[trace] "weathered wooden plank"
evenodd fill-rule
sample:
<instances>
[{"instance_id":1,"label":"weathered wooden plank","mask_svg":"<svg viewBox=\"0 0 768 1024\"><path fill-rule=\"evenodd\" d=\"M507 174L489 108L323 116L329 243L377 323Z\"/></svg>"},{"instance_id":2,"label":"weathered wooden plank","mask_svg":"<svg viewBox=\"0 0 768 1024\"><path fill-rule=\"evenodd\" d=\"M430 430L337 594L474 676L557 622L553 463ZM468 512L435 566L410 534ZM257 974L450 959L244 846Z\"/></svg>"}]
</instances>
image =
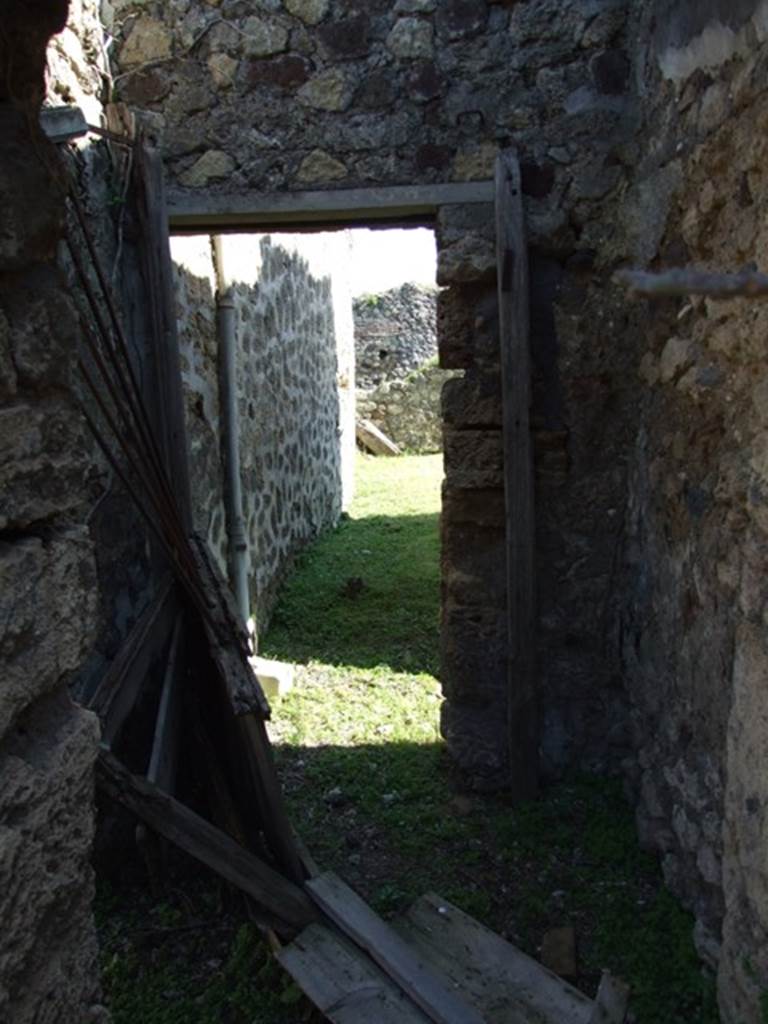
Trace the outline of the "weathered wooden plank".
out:
<instances>
[{"instance_id":1,"label":"weathered wooden plank","mask_svg":"<svg viewBox=\"0 0 768 1024\"><path fill-rule=\"evenodd\" d=\"M606 971L603 975L599 986L589 1024L623 1024L626 1017L629 1000L630 988L625 982Z\"/></svg>"},{"instance_id":2,"label":"weathered wooden plank","mask_svg":"<svg viewBox=\"0 0 768 1024\"><path fill-rule=\"evenodd\" d=\"M312 924L290 944L276 953L276 957L308 997L333 1024L429 1024L430 1020L383 971L378 968L366 954L320 924Z\"/></svg>"},{"instance_id":3,"label":"weathered wooden plank","mask_svg":"<svg viewBox=\"0 0 768 1024\"><path fill-rule=\"evenodd\" d=\"M442 973L494 1024L588 1024L594 1004L588 997L445 900L433 894L427 894L414 905L397 928L414 950L434 969Z\"/></svg>"},{"instance_id":4,"label":"weathered wooden plank","mask_svg":"<svg viewBox=\"0 0 768 1024\"><path fill-rule=\"evenodd\" d=\"M168 576L161 584L150 602L130 631L118 653L96 689L89 703L90 708L98 714L102 722L102 738L108 745L114 741L132 710L142 690L148 673L152 665L167 645L178 605L173 580Z\"/></svg>"},{"instance_id":5,"label":"weathered wooden plank","mask_svg":"<svg viewBox=\"0 0 768 1024\"><path fill-rule=\"evenodd\" d=\"M134 179L136 208L140 230L138 244L144 288L156 374L154 379L156 432L172 484L176 505L185 533L190 533L192 526L192 512L184 406L178 339L172 264L169 241L163 167L159 153L139 138L134 151Z\"/></svg>"},{"instance_id":6,"label":"weathered wooden plank","mask_svg":"<svg viewBox=\"0 0 768 1024\"><path fill-rule=\"evenodd\" d=\"M306 873L287 812L281 786L276 773L272 751L263 719L253 714L239 716L235 721L236 734L244 751L250 785L256 797L262 828L270 849L289 878L298 883L304 880Z\"/></svg>"},{"instance_id":7,"label":"weathered wooden plank","mask_svg":"<svg viewBox=\"0 0 768 1024\"><path fill-rule=\"evenodd\" d=\"M422 1011L436 1024L484 1024L484 1017L455 993L451 984L429 967L422 957L416 955L396 932L373 912L357 894L332 873L328 872L307 882L306 889L323 912L372 958L407 994Z\"/></svg>"},{"instance_id":8,"label":"weathered wooden plank","mask_svg":"<svg viewBox=\"0 0 768 1024\"><path fill-rule=\"evenodd\" d=\"M179 612L176 617L171 639L156 720L147 778L168 793L172 793L177 766L180 731L181 694L179 649L183 622L183 613Z\"/></svg>"},{"instance_id":9,"label":"weathered wooden plank","mask_svg":"<svg viewBox=\"0 0 768 1024\"><path fill-rule=\"evenodd\" d=\"M400 448L373 423L365 418L356 421L356 436L358 441L374 454L388 456L395 456L400 454Z\"/></svg>"},{"instance_id":10,"label":"weathered wooden plank","mask_svg":"<svg viewBox=\"0 0 768 1024\"><path fill-rule=\"evenodd\" d=\"M511 792L514 799L528 799L536 794L538 783L538 728L535 683L535 649L536 641L534 484L530 427L531 379L529 329L528 263L519 162L515 153L508 149L496 159L496 219L501 371L503 396L504 485L506 512L507 580L509 632L508 724Z\"/></svg>"},{"instance_id":11,"label":"weathered wooden plank","mask_svg":"<svg viewBox=\"0 0 768 1024\"><path fill-rule=\"evenodd\" d=\"M304 892L204 819L145 779L132 775L106 748L102 748L97 765L97 784L102 791L125 806L157 832L209 867L251 897L264 912L268 923L281 934L292 937L301 929L317 918L317 912Z\"/></svg>"},{"instance_id":12,"label":"weathered wooden plank","mask_svg":"<svg viewBox=\"0 0 768 1024\"><path fill-rule=\"evenodd\" d=\"M236 195L202 195L176 190L169 192L167 203L171 229L175 232L183 232L241 230L245 227L268 229L278 225L313 226L316 230L339 224L369 226L372 221L406 221L418 219L425 223L444 205L494 202L494 187L492 182L461 182L419 186L407 186L272 193L244 191Z\"/></svg>"}]
</instances>

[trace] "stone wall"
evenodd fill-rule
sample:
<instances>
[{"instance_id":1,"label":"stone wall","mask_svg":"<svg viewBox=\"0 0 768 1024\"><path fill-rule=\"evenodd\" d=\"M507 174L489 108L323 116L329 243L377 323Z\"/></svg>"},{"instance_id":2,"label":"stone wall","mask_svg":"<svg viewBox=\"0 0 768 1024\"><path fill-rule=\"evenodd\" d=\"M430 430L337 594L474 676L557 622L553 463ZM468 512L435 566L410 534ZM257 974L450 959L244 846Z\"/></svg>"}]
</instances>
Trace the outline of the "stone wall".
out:
<instances>
[{"instance_id":1,"label":"stone wall","mask_svg":"<svg viewBox=\"0 0 768 1024\"><path fill-rule=\"evenodd\" d=\"M144 121L160 137L172 188L182 194L409 184L490 179L498 149L514 142L521 152L529 229L537 268L535 287L536 425L538 457L543 759L550 774L570 766L615 767L627 750L626 709L615 640L617 613L610 596L617 572L625 476L625 450L633 411L627 397L627 353L614 342L625 318L618 295L605 302L605 282L590 278L599 251L607 246L613 215L612 200L637 158L626 144L635 130L625 39L626 0L532 0L512 5L482 0L379 0L363 6L340 0L164 5L119 0L114 6L116 76L120 97L142 109ZM446 494L443 515L443 684L447 698L442 725L451 750L467 775L484 785L504 782L507 761L506 710L507 697L503 514L493 205L443 207L437 217L440 359L444 368L465 370L464 380L450 382L445 399ZM556 293L564 297L560 321L554 305Z\"/></svg>"},{"instance_id":2,"label":"stone wall","mask_svg":"<svg viewBox=\"0 0 768 1024\"><path fill-rule=\"evenodd\" d=\"M353 306L355 333L356 382L358 392L370 392L386 382L403 379L411 372L437 356L436 311L437 290L406 283L385 293L356 296Z\"/></svg>"},{"instance_id":3,"label":"stone wall","mask_svg":"<svg viewBox=\"0 0 768 1024\"><path fill-rule=\"evenodd\" d=\"M414 370L403 378L384 384L370 392L357 394L357 416L370 420L400 447L408 452L419 453L440 452L443 446L442 440L441 394L445 383L457 374L442 369L436 365L430 363Z\"/></svg>"},{"instance_id":4,"label":"stone wall","mask_svg":"<svg viewBox=\"0 0 768 1024\"><path fill-rule=\"evenodd\" d=\"M0 691L0 952L0 1019L18 1024L63 1024L94 1019L99 986L95 934L90 908L93 886L89 857L93 826L93 767L98 741L98 721L71 702L67 687L96 637L97 595L94 549L85 518L93 500L92 463L81 420L70 394L70 380L80 331L69 288L54 264L63 222L63 170L57 155L35 125L44 90L43 74L47 39L67 22L66 2L12 2L4 5L0 54L0 293L0 604L3 685Z\"/></svg>"},{"instance_id":5,"label":"stone wall","mask_svg":"<svg viewBox=\"0 0 768 1024\"><path fill-rule=\"evenodd\" d=\"M442 450L442 420L440 412L440 397L443 385L454 373L437 368L436 289L406 283L383 293L358 296L354 301L355 347L358 415L372 421L402 448L414 452L436 452Z\"/></svg>"},{"instance_id":6,"label":"stone wall","mask_svg":"<svg viewBox=\"0 0 768 1024\"><path fill-rule=\"evenodd\" d=\"M696 912L699 950L719 966L722 1011L728 1024L760 1022L759 995L768 989L765 752L767 733L763 579L765 452L759 304L632 303L611 275L622 264L662 266L694 261L727 268L764 261L762 225L766 4L757 0L528 0L512 4L461 0L377 0L363 7L344 0L271 0L258 3L149 5L121 0L115 5L120 91L161 137L171 179L179 192L305 189L489 179L496 150L513 142L521 151L531 262L541 737L542 766L550 776L576 766L610 771L622 762L637 793L642 835L663 854L668 880ZM437 218L440 362L465 373L444 388L446 481L443 510L443 728L453 755L478 786L503 783L506 765L504 521L493 210L444 206Z\"/></svg>"},{"instance_id":7,"label":"stone wall","mask_svg":"<svg viewBox=\"0 0 768 1024\"><path fill-rule=\"evenodd\" d=\"M223 238L225 272L234 281L238 342L237 375L241 470L253 614L261 627L265 624L279 585L298 550L335 523L351 494L354 445L354 367L351 298L346 273L349 263L349 240L344 232L323 235L227 236ZM196 527L206 536L225 573L228 552L217 367L216 278L211 242L208 236L176 237L171 244L177 268L177 293Z\"/></svg>"},{"instance_id":8,"label":"stone wall","mask_svg":"<svg viewBox=\"0 0 768 1024\"><path fill-rule=\"evenodd\" d=\"M636 756L628 766L637 788L641 834L662 856L667 881L696 912L698 949L719 972L720 1009L727 1024L763 1022L768 979L768 782L764 764L768 750L768 670L766 569L768 412L763 343L768 324L763 303L683 298L641 307L645 323L635 373L638 387L637 428L631 452L621 639ZM632 259L641 265L692 265L731 272L753 262L763 269L768 265L768 237L761 213L768 196L766 129L768 121L767 5L755 3L659 4L637 14L635 76L645 112L636 178L626 196L625 217L635 225Z\"/></svg>"}]
</instances>

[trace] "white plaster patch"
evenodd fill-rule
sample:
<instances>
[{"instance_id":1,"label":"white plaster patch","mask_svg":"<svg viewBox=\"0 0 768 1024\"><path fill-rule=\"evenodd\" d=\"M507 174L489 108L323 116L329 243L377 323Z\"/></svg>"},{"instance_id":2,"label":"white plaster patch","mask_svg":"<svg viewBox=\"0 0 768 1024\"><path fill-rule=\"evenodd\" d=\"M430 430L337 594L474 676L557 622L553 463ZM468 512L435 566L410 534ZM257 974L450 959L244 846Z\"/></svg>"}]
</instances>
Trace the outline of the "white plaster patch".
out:
<instances>
[{"instance_id":1,"label":"white plaster patch","mask_svg":"<svg viewBox=\"0 0 768 1024\"><path fill-rule=\"evenodd\" d=\"M768 0L763 0L750 20L738 32L716 21L710 23L703 30L683 47L670 47L658 56L658 65L665 78L676 82L683 81L698 69L712 69L720 66L734 57L747 55L751 48L751 31L756 32L761 43L768 35Z\"/></svg>"}]
</instances>

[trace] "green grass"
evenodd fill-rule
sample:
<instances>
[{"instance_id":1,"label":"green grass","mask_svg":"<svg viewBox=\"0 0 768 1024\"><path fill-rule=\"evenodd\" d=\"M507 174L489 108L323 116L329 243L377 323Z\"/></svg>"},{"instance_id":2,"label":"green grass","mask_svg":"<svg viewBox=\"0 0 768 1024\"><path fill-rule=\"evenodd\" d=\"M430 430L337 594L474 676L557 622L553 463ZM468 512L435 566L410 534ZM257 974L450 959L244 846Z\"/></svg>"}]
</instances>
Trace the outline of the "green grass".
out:
<instances>
[{"instance_id":1,"label":"green grass","mask_svg":"<svg viewBox=\"0 0 768 1024\"><path fill-rule=\"evenodd\" d=\"M433 673L437 673L439 571L438 524L439 508L439 482L442 472L442 455L380 459L360 455L358 462L357 495L349 518L343 520L337 529L299 557L294 575L285 585L261 649L266 656L295 661L317 660L326 664ZM346 590L348 580L362 580L360 592Z\"/></svg>"},{"instance_id":2,"label":"green grass","mask_svg":"<svg viewBox=\"0 0 768 1024\"><path fill-rule=\"evenodd\" d=\"M395 915L428 890L436 890L535 956L546 929L570 922L576 928L582 986L593 995L602 968L609 968L633 985L632 1009L638 1024L717 1024L713 979L699 964L692 945L692 920L664 889L656 859L639 849L631 810L616 779L578 778L551 787L539 801L510 808L502 798L460 796L439 733L440 690L436 678L438 630L438 531L440 456L410 456L389 460L360 457L356 497L349 519L306 554L284 592L262 648L266 655L300 663L296 688L276 705L273 729L279 764L292 816L319 862L341 873L384 915ZM357 597L347 596L344 581L359 576L365 584Z\"/></svg>"},{"instance_id":3,"label":"green grass","mask_svg":"<svg viewBox=\"0 0 768 1024\"><path fill-rule=\"evenodd\" d=\"M357 495L349 518L305 553L282 595L260 653L298 663L295 689L274 704L271 731L291 817L321 867L337 871L384 916L395 916L426 891L437 891L535 957L547 929L570 923L576 930L579 959L578 985L593 996L603 967L626 979L633 986L631 1008L636 1024L718 1024L712 977L697 962L692 942L692 919L664 889L657 860L638 848L632 813L618 780L587 777L566 780L546 790L539 801L512 806L502 797L462 793L439 735L440 688L436 678L438 631L438 533L440 456L410 456L387 460L359 457ZM214 1024L286 1024L306 1020L308 1009L250 928L230 910L219 940L214 942L221 885L210 878L196 887L187 881L160 905L130 890L103 896L101 913L106 985L116 1024ZM147 925L168 939L147 949ZM191 917L206 927L180 932Z\"/></svg>"}]
</instances>

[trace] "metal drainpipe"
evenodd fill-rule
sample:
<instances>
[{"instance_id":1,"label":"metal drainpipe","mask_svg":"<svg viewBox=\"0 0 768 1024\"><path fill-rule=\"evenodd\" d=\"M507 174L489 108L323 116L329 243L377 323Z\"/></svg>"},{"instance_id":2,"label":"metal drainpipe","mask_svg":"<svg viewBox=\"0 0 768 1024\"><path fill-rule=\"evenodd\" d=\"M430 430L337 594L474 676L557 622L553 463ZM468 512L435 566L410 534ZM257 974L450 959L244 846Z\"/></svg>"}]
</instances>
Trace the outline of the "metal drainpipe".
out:
<instances>
[{"instance_id":1,"label":"metal drainpipe","mask_svg":"<svg viewBox=\"0 0 768 1024\"><path fill-rule=\"evenodd\" d=\"M250 602L247 567L247 540L245 528L240 470L239 431L236 370L237 358L236 308L233 289L225 274L221 236L213 236L214 261L217 283L217 333L220 407L225 457L225 493L228 539L228 557L230 581L243 622L247 625L250 617Z\"/></svg>"}]
</instances>

